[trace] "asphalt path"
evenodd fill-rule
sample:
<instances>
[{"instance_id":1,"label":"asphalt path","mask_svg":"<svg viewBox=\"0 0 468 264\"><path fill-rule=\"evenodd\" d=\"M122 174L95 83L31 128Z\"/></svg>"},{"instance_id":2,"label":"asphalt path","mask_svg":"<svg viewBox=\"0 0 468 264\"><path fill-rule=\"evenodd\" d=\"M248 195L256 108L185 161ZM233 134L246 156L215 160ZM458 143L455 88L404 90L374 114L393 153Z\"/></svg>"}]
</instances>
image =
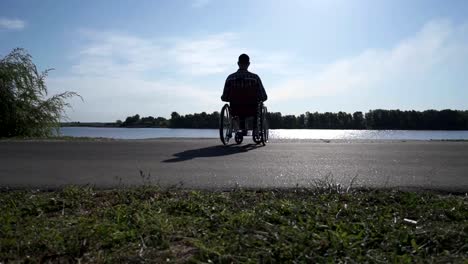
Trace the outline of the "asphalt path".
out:
<instances>
[{"instance_id":1,"label":"asphalt path","mask_svg":"<svg viewBox=\"0 0 468 264\"><path fill-rule=\"evenodd\" d=\"M251 144L249 139L242 145L221 146L217 139L163 139L159 140L112 140L90 141L0 141L0 188L38 188L45 189L61 187L67 185L92 185L98 188L111 188L121 186L149 184L158 184L164 187L175 186L186 188L230 189L228 188L262 188L305 187L330 183L340 184L344 187L351 186L412 188L462 192L468 192L468 142L412 141L310 141L305 140L273 142L264 147Z\"/></svg>"}]
</instances>

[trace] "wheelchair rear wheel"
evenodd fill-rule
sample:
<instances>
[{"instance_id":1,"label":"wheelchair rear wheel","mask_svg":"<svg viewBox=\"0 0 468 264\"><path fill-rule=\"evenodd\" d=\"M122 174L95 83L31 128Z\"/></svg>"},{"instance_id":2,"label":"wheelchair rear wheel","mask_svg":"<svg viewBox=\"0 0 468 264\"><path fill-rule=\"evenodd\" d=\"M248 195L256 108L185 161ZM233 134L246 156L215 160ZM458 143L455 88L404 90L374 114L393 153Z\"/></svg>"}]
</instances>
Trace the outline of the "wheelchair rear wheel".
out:
<instances>
[{"instance_id":1,"label":"wheelchair rear wheel","mask_svg":"<svg viewBox=\"0 0 468 264\"><path fill-rule=\"evenodd\" d=\"M253 141L257 144L263 143L261 144L265 145L267 141L268 143L269 131L269 130L267 118L267 108L261 104L260 103L257 118L257 124L252 134Z\"/></svg>"},{"instance_id":2,"label":"wheelchair rear wheel","mask_svg":"<svg viewBox=\"0 0 468 264\"><path fill-rule=\"evenodd\" d=\"M222 109L221 111L220 120L219 132L220 138L223 144L226 145L230 142L229 141L232 137L232 119L230 115L230 108L228 104L225 104Z\"/></svg>"},{"instance_id":3,"label":"wheelchair rear wheel","mask_svg":"<svg viewBox=\"0 0 468 264\"><path fill-rule=\"evenodd\" d=\"M261 119L261 141L264 146L267 141L268 143L269 137L269 127L267 117L267 107L263 106L262 105L261 118Z\"/></svg>"}]
</instances>

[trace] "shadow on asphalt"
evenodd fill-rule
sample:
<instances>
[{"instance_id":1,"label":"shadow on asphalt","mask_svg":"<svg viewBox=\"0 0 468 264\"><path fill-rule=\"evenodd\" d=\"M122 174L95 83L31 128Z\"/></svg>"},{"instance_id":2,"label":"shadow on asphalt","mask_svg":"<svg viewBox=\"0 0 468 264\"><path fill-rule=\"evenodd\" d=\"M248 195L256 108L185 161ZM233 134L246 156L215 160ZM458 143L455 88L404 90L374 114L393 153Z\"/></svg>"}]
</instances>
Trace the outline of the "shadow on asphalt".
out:
<instances>
[{"instance_id":1,"label":"shadow on asphalt","mask_svg":"<svg viewBox=\"0 0 468 264\"><path fill-rule=\"evenodd\" d=\"M167 159L162 162L168 163L179 162L189 160L196 158L207 157L214 157L225 156L235 154L248 152L248 151L262 147L262 145L250 144L245 145L232 145L224 146L222 145L203 148L189 150L173 154L175 158Z\"/></svg>"}]
</instances>

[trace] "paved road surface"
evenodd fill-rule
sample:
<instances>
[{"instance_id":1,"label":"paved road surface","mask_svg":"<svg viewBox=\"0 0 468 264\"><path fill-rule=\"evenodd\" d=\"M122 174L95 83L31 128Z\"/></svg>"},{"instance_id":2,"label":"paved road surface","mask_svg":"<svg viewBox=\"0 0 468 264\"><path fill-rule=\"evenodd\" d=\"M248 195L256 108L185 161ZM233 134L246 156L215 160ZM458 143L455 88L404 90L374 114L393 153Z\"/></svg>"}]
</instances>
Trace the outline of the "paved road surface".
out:
<instances>
[{"instance_id":1,"label":"paved road surface","mask_svg":"<svg viewBox=\"0 0 468 264\"><path fill-rule=\"evenodd\" d=\"M378 141L373 142L365 141L332 141L328 143L321 141L293 141L273 142L265 147L259 147L250 144L250 138L245 144L226 147L220 146L217 139L165 139L159 140L81 141L0 141L0 187L17 187L51 188L72 184L89 184L105 188L125 185L142 184L149 181L165 186L181 184L185 187L210 188L257 187L275 187L308 186L316 183L318 179L326 179L346 185L355 177L354 186L402 187L468 192L468 142L439 142L417 141L400 142Z\"/></svg>"}]
</instances>

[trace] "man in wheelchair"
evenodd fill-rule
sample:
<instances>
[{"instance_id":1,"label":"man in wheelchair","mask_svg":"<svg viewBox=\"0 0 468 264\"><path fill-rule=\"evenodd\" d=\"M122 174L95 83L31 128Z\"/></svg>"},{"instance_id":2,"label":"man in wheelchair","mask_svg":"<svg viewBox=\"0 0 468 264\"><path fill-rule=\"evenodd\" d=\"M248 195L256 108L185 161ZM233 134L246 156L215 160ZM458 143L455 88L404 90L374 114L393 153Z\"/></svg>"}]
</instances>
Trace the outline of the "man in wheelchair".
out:
<instances>
[{"instance_id":1,"label":"man in wheelchair","mask_svg":"<svg viewBox=\"0 0 468 264\"><path fill-rule=\"evenodd\" d=\"M247 135L246 122L246 118L253 117L253 123L252 128L256 127L258 108L259 103L266 101L268 98L260 78L257 74L248 71L248 67L250 66L249 56L245 54L241 54L238 59L238 64L239 68L236 72L229 75L226 80L221 100L230 103L231 115L239 117L239 126L244 136Z\"/></svg>"}]
</instances>

